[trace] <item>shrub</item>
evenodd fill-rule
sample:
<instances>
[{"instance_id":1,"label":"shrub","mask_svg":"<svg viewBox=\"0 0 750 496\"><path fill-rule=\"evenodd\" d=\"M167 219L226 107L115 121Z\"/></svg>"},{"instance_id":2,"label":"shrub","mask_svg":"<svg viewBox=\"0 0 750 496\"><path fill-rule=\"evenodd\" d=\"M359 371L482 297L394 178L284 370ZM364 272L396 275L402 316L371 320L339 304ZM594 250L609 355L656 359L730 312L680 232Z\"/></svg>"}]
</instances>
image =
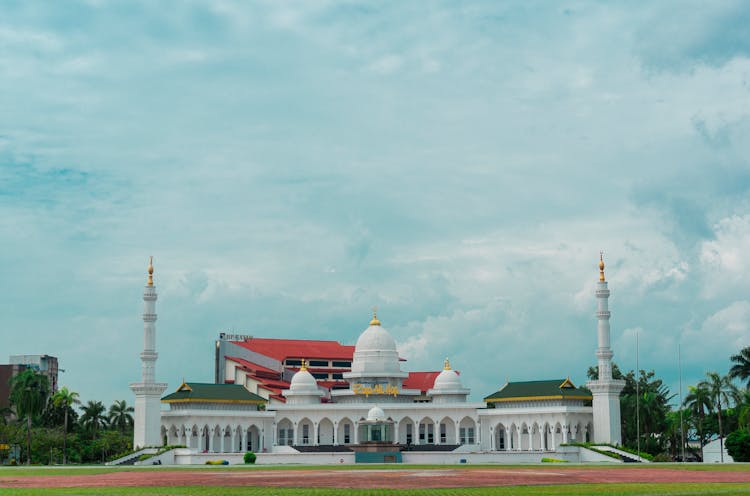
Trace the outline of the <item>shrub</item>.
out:
<instances>
[{"instance_id":1,"label":"shrub","mask_svg":"<svg viewBox=\"0 0 750 496\"><path fill-rule=\"evenodd\" d=\"M743 430L739 430L731 433L725 439L724 444L727 450L728 454L732 457L735 462L746 462L750 461L750 433Z\"/></svg>"},{"instance_id":2,"label":"shrub","mask_svg":"<svg viewBox=\"0 0 750 496\"><path fill-rule=\"evenodd\" d=\"M543 463L566 463L569 461L560 459L550 458L545 457L541 459L542 464Z\"/></svg>"},{"instance_id":3,"label":"shrub","mask_svg":"<svg viewBox=\"0 0 750 496\"><path fill-rule=\"evenodd\" d=\"M672 457L669 454L665 453L660 453L653 457L651 461L656 462L672 462L674 461Z\"/></svg>"},{"instance_id":4,"label":"shrub","mask_svg":"<svg viewBox=\"0 0 750 496\"><path fill-rule=\"evenodd\" d=\"M257 458L254 452L246 452L243 458L244 458L244 463L247 464L254 464Z\"/></svg>"}]
</instances>

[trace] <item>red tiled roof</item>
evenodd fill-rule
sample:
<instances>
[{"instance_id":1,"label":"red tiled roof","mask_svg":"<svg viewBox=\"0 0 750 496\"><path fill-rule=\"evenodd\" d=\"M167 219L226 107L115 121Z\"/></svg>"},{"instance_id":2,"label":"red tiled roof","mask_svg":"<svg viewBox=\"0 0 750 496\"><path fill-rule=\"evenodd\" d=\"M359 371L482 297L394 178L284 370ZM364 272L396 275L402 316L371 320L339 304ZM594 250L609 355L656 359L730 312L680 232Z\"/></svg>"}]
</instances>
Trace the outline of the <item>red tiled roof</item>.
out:
<instances>
[{"instance_id":1,"label":"red tiled roof","mask_svg":"<svg viewBox=\"0 0 750 496\"><path fill-rule=\"evenodd\" d=\"M286 398L283 397L283 396L276 394L272 395L270 395L269 398L272 398L280 401L284 403L286 402Z\"/></svg>"},{"instance_id":2,"label":"red tiled roof","mask_svg":"<svg viewBox=\"0 0 750 496\"><path fill-rule=\"evenodd\" d=\"M406 389L416 389L425 392L433 387L435 379L440 374L440 370L435 372L409 372L408 378L403 381L403 387Z\"/></svg>"},{"instance_id":3,"label":"red tiled roof","mask_svg":"<svg viewBox=\"0 0 750 496\"><path fill-rule=\"evenodd\" d=\"M286 381L278 380L274 380L256 377L253 378L263 382L262 383L267 386L279 389L287 389L290 387L290 383Z\"/></svg>"},{"instance_id":4,"label":"red tiled roof","mask_svg":"<svg viewBox=\"0 0 750 496\"><path fill-rule=\"evenodd\" d=\"M274 393L280 393L282 389L270 386L267 386L263 384L259 384L258 387L258 388L262 388L266 390L270 391Z\"/></svg>"},{"instance_id":5,"label":"red tiled roof","mask_svg":"<svg viewBox=\"0 0 750 496\"><path fill-rule=\"evenodd\" d=\"M238 357L226 356L226 359L233 361L246 368L254 371L258 371L276 374L279 374L279 371L274 370Z\"/></svg>"},{"instance_id":6,"label":"red tiled roof","mask_svg":"<svg viewBox=\"0 0 750 496\"><path fill-rule=\"evenodd\" d=\"M343 345L335 341L284 339L260 338L254 338L243 341L232 341L237 345L266 356L282 361L288 358L319 359L351 360L354 353L354 346Z\"/></svg>"}]
</instances>

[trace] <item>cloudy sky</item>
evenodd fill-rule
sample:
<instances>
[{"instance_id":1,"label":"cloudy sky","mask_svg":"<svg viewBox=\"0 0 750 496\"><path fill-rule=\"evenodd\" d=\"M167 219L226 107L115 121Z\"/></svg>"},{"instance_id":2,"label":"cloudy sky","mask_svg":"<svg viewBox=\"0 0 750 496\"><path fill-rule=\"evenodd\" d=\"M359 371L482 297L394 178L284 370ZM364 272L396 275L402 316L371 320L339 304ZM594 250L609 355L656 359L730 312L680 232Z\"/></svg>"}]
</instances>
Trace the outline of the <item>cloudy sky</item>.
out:
<instances>
[{"instance_id":1,"label":"cloudy sky","mask_svg":"<svg viewBox=\"0 0 750 496\"><path fill-rule=\"evenodd\" d=\"M728 357L750 343L750 20L750 7L744 2L655 3L499 2L250 3L215 0L211 2L1 2L0 10L0 361L17 352L58 355L65 372L60 380L87 399L134 401L127 384L140 378L142 292L149 254L155 257L158 304L158 377L175 389L181 380L213 380L213 341L221 330L270 337L332 339L353 345L377 304L382 323L397 339L408 370L437 370L447 355L479 400L506 381L565 377L582 383L596 347L595 287L599 250L604 250L610 289L615 360L625 369L635 368L637 334L642 368L655 370L677 392L677 347L681 345L685 383L695 383L708 370L728 371Z\"/></svg>"}]
</instances>

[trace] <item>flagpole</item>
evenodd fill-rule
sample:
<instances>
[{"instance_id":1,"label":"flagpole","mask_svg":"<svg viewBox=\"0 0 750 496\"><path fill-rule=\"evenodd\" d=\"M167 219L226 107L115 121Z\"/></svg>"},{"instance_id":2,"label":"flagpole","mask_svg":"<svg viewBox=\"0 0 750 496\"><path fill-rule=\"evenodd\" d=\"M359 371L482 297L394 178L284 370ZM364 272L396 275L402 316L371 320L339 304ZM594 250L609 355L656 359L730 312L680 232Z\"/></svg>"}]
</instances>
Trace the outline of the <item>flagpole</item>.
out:
<instances>
[{"instance_id":1,"label":"flagpole","mask_svg":"<svg viewBox=\"0 0 750 496\"><path fill-rule=\"evenodd\" d=\"M683 416L683 400L682 395L683 391L682 378L681 351L681 345L678 341L678 358L679 380L679 390L680 388L679 396L680 404L679 408L680 414L680 426L682 454L682 462L685 463L685 438Z\"/></svg>"},{"instance_id":2,"label":"flagpole","mask_svg":"<svg viewBox=\"0 0 750 496\"><path fill-rule=\"evenodd\" d=\"M639 331L636 329L636 387L636 428L637 450L638 456L640 459L640 419L639 398L640 394L639 389L640 376L639 361Z\"/></svg>"}]
</instances>

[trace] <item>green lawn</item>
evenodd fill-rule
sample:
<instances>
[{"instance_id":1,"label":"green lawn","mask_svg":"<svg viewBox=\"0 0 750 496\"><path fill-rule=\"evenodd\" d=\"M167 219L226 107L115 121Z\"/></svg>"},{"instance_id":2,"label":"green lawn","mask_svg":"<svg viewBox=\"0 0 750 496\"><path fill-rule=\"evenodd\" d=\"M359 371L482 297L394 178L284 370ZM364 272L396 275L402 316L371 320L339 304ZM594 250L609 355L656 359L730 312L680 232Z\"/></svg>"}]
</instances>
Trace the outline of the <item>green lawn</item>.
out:
<instances>
[{"instance_id":1,"label":"green lawn","mask_svg":"<svg viewBox=\"0 0 750 496\"><path fill-rule=\"evenodd\" d=\"M513 495L528 496L559 495L582 496L598 496L604 494L612 496L663 495L750 495L750 484L677 484L603 484L544 486L523 486L495 488L467 488L403 490L368 489L362 490L321 488L317 489L231 487L209 487L197 486L142 488L64 488L42 489L0 489L0 495L28 496L75 495L173 496L232 496L236 495L261 496L320 496L324 495L339 496L381 496L392 495L423 496L464 496L495 495L502 496Z\"/></svg>"},{"instance_id":2,"label":"green lawn","mask_svg":"<svg viewBox=\"0 0 750 496\"><path fill-rule=\"evenodd\" d=\"M602 467L625 470L638 468L671 469L699 471L750 471L750 464L710 464L690 463L684 464L674 463L634 464L577 464L573 463L559 464L541 463L543 464L526 464L510 465L488 464L426 465L394 464L356 464L311 466L313 465L242 465L220 466L195 465L183 466L137 466L111 467L98 465L90 466L74 466L62 467L58 466L0 467L0 477L18 477L47 475L51 476L70 475L90 475L125 471L129 472L133 471L186 470L215 470L222 471L245 470L371 470L448 469L491 468L505 469L510 468L532 468L536 470L546 468L557 471L569 469L602 468Z\"/></svg>"}]
</instances>

